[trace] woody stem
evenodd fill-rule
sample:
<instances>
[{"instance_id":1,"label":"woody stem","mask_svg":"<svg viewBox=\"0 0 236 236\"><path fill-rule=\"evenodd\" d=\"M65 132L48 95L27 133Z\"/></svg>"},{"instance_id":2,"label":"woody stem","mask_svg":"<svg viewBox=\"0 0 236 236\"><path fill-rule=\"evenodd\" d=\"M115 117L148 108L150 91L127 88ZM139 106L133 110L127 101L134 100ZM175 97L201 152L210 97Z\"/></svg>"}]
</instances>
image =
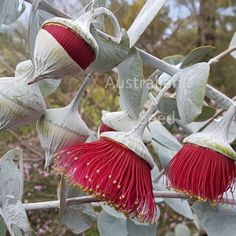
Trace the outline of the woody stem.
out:
<instances>
[{"instance_id":1,"label":"woody stem","mask_svg":"<svg viewBox=\"0 0 236 236\"><path fill-rule=\"evenodd\" d=\"M23 206L26 211L33 210L45 210L59 208L60 204L58 199L54 201L50 201L31 203L24 203ZM84 204L87 203L94 203L103 201L92 196L81 196L83 197L70 198L66 200L66 204L67 206ZM186 195L182 194L168 191L154 191L153 193L155 198L164 198L168 199L168 198L187 199L185 200L191 199ZM234 199L222 199L222 204L231 205L236 205L236 203Z\"/></svg>"},{"instance_id":2,"label":"woody stem","mask_svg":"<svg viewBox=\"0 0 236 236\"><path fill-rule=\"evenodd\" d=\"M180 69L179 69L174 66L167 63L140 49L138 49L139 52L142 59L144 63L153 67L153 68L161 70L163 72L168 74L172 76L178 72L179 72ZM234 102L229 98L225 95L216 89L211 86L207 84L206 92L206 96L211 99L218 103L223 109L227 110Z\"/></svg>"}]
</instances>

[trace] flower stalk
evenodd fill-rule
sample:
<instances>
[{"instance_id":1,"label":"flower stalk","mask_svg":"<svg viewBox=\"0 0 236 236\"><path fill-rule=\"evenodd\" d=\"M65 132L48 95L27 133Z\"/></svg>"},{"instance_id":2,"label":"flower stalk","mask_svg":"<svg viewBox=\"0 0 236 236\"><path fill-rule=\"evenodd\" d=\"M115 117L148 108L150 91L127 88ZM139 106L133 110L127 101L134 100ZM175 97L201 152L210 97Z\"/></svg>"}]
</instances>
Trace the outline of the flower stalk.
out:
<instances>
[{"instance_id":1,"label":"flower stalk","mask_svg":"<svg viewBox=\"0 0 236 236\"><path fill-rule=\"evenodd\" d=\"M91 71L86 77L81 86L75 97L73 99L70 104L71 108L71 111L78 111L79 107L81 103L80 102L87 88L91 83L93 79L95 72L93 71Z\"/></svg>"}]
</instances>

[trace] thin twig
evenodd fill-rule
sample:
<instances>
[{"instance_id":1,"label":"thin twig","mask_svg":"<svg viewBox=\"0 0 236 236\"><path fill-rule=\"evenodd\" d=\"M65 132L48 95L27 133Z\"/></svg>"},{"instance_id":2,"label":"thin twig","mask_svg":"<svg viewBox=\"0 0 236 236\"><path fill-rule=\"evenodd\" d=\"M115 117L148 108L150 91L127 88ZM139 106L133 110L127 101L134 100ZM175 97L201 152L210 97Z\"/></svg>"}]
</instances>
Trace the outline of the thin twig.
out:
<instances>
[{"instance_id":1,"label":"thin twig","mask_svg":"<svg viewBox=\"0 0 236 236\"><path fill-rule=\"evenodd\" d=\"M236 50L236 47L232 47L234 48L229 48L218 55L210 59L208 63L209 65L213 65L217 63L225 57L230 54L234 51Z\"/></svg>"},{"instance_id":2,"label":"thin twig","mask_svg":"<svg viewBox=\"0 0 236 236\"><path fill-rule=\"evenodd\" d=\"M54 201L49 201L33 203L24 203L23 205L26 211L27 210L43 210L59 208L60 204L60 201L58 200ZM82 196L84 197L71 198L67 199L66 204L67 206L74 205L84 204L85 203L100 202L101 200L94 198L96 197L90 196Z\"/></svg>"},{"instance_id":3,"label":"thin twig","mask_svg":"<svg viewBox=\"0 0 236 236\"><path fill-rule=\"evenodd\" d=\"M4 62L4 61L0 56L0 62L10 73L14 74L15 72L13 68L11 66Z\"/></svg>"},{"instance_id":4,"label":"thin twig","mask_svg":"<svg viewBox=\"0 0 236 236\"><path fill-rule=\"evenodd\" d=\"M43 210L54 209L59 208L60 205L59 200L55 200L57 201L51 201L32 203L24 203L23 206L26 211L33 210ZM103 201L92 196L85 196L81 197L71 198L67 199L66 204L67 206L83 204L88 203L100 202ZM187 199L192 199L186 195L179 193L172 192L168 191L153 191L155 199L156 198L160 198ZM221 199L223 200L219 203L221 204L232 205L236 205L236 203L234 199Z\"/></svg>"},{"instance_id":5,"label":"thin twig","mask_svg":"<svg viewBox=\"0 0 236 236\"><path fill-rule=\"evenodd\" d=\"M59 9L53 8L55 7L46 1L42 1L41 3L40 1L39 8L40 9L46 11L49 13L50 13L56 16L65 18L69 19L73 18L73 17L63 12L58 10ZM33 0L25 0L25 2L27 2L31 4L33 3Z\"/></svg>"},{"instance_id":6,"label":"thin twig","mask_svg":"<svg viewBox=\"0 0 236 236\"><path fill-rule=\"evenodd\" d=\"M214 120L215 119L217 118L224 113L224 111L226 110L222 109L220 110L210 119L208 121L205 125L201 127L198 131L199 132L203 131L207 126L208 128L208 124L209 126ZM236 101L236 96L231 99L234 101Z\"/></svg>"}]
</instances>

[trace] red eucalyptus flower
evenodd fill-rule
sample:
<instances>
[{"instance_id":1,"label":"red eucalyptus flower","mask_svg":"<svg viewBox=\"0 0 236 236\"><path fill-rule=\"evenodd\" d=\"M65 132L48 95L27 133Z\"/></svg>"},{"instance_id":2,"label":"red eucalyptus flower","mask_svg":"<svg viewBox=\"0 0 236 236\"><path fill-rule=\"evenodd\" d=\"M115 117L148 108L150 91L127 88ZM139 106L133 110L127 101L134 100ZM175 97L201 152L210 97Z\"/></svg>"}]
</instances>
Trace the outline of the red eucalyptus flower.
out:
<instances>
[{"instance_id":1,"label":"red eucalyptus flower","mask_svg":"<svg viewBox=\"0 0 236 236\"><path fill-rule=\"evenodd\" d=\"M87 192L92 194L104 200L117 209L130 217L136 217L141 221L146 221L153 222L157 220L157 211L152 189L151 170L153 167L153 161L142 140L132 133L118 132L107 132L100 135L102 137L97 141L69 147L60 152L56 162L56 166L59 171L67 176L71 183L82 188Z\"/></svg>"},{"instance_id":2,"label":"red eucalyptus flower","mask_svg":"<svg viewBox=\"0 0 236 236\"><path fill-rule=\"evenodd\" d=\"M236 165L235 167L236 154L227 141L227 135L230 124L235 115L236 110L236 106L233 106L213 129L209 131L201 132L191 135L184 140L185 144L174 157L169 164L166 171L167 175L167 185L177 191L183 192L191 196L200 200L220 201L227 190L232 189L236 176Z\"/></svg>"},{"instance_id":3,"label":"red eucalyptus flower","mask_svg":"<svg viewBox=\"0 0 236 236\"><path fill-rule=\"evenodd\" d=\"M51 22L47 22L49 23L44 24L42 28L51 34L64 49L69 55L82 69L86 69L95 59L96 57L96 53L93 47L87 42L86 43L85 37L66 25L64 25L61 23Z\"/></svg>"}]
</instances>

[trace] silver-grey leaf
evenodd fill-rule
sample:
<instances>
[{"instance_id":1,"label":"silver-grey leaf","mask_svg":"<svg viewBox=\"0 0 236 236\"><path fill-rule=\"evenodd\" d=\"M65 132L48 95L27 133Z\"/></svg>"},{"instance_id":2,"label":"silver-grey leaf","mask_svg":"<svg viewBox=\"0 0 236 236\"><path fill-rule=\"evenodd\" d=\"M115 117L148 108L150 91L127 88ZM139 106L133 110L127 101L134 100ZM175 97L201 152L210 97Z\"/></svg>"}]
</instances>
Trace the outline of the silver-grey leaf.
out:
<instances>
[{"instance_id":1,"label":"silver-grey leaf","mask_svg":"<svg viewBox=\"0 0 236 236\"><path fill-rule=\"evenodd\" d=\"M36 0L32 2L32 5L29 18L28 31L29 43L31 59L33 62L33 56L35 40L38 32L40 28L39 18L38 13L38 9L39 5L42 0Z\"/></svg>"},{"instance_id":2,"label":"silver-grey leaf","mask_svg":"<svg viewBox=\"0 0 236 236\"><path fill-rule=\"evenodd\" d=\"M73 233L78 234L82 233L92 227L92 226L95 221L91 222L90 211L88 211L88 208L83 204L84 205L74 207L67 207L65 210L62 221ZM89 214L85 214L86 211ZM94 216L94 219L96 219L96 216Z\"/></svg>"},{"instance_id":3,"label":"silver-grey leaf","mask_svg":"<svg viewBox=\"0 0 236 236\"><path fill-rule=\"evenodd\" d=\"M128 33L130 40L130 46L132 47L138 40L145 30L155 17L158 13L166 1L167 0L148 0L145 4L132 24L128 31Z\"/></svg>"},{"instance_id":4,"label":"silver-grey leaf","mask_svg":"<svg viewBox=\"0 0 236 236\"><path fill-rule=\"evenodd\" d=\"M98 217L97 224L100 236L128 236L127 226L126 221L126 219L118 218L112 216L105 211L103 210L99 215Z\"/></svg>"},{"instance_id":5,"label":"silver-grey leaf","mask_svg":"<svg viewBox=\"0 0 236 236\"><path fill-rule=\"evenodd\" d=\"M21 200L23 193L23 172L22 167L23 169L22 161L23 155L21 150L15 149L16 150L11 150L9 151L1 158L0 163L0 199L2 199L2 202L6 197L7 196L12 196L17 200ZM17 166L14 161L15 160L19 160L20 166L20 170Z\"/></svg>"},{"instance_id":6,"label":"silver-grey leaf","mask_svg":"<svg viewBox=\"0 0 236 236\"><path fill-rule=\"evenodd\" d=\"M21 15L25 10L25 5L24 1L22 2L21 2L18 0L0 0L0 25L4 24L8 25L16 21Z\"/></svg>"},{"instance_id":7,"label":"silver-grey leaf","mask_svg":"<svg viewBox=\"0 0 236 236\"><path fill-rule=\"evenodd\" d=\"M178 140L158 121L155 121L151 123L148 126L152 135L153 140L159 143L163 146L169 149L174 151L178 151L181 147L182 146Z\"/></svg>"},{"instance_id":8,"label":"silver-grey leaf","mask_svg":"<svg viewBox=\"0 0 236 236\"><path fill-rule=\"evenodd\" d=\"M168 205L175 211L181 215L189 219L193 219L193 213L187 200L178 199L174 198L164 198L164 202ZM156 186L156 190L159 191L168 191L165 186L165 181L166 177L165 176L161 178Z\"/></svg>"},{"instance_id":9,"label":"silver-grey leaf","mask_svg":"<svg viewBox=\"0 0 236 236\"><path fill-rule=\"evenodd\" d=\"M206 55L213 51L215 48L212 46L201 46L194 49L186 55L180 67L181 69L189 66L202 61Z\"/></svg>"},{"instance_id":10,"label":"silver-grey leaf","mask_svg":"<svg viewBox=\"0 0 236 236\"><path fill-rule=\"evenodd\" d=\"M15 200L16 199L11 199L12 196L9 196L9 199L13 201L13 203L5 204L0 208L0 213L4 220L7 226L9 232L11 236L19 236L19 232L23 233L21 234L24 235L31 235L32 230L29 222L24 208L23 205L19 199L16 203Z\"/></svg>"},{"instance_id":11,"label":"silver-grey leaf","mask_svg":"<svg viewBox=\"0 0 236 236\"><path fill-rule=\"evenodd\" d=\"M174 236L176 235L172 232L168 232L164 235L167 236Z\"/></svg>"},{"instance_id":12,"label":"silver-grey leaf","mask_svg":"<svg viewBox=\"0 0 236 236\"><path fill-rule=\"evenodd\" d=\"M236 32L235 32L230 43L229 48L235 48L236 46ZM231 54L232 57L236 59L236 51L233 51Z\"/></svg>"},{"instance_id":13,"label":"silver-grey leaf","mask_svg":"<svg viewBox=\"0 0 236 236\"><path fill-rule=\"evenodd\" d=\"M124 214L123 214L120 212L119 212L113 208L107 205L103 204L102 203L102 207L105 212L114 217L117 218L127 219Z\"/></svg>"},{"instance_id":14,"label":"silver-grey leaf","mask_svg":"<svg viewBox=\"0 0 236 236\"><path fill-rule=\"evenodd\" d=\"M12 236L18 236L20 231L23 235L30 235L32 230L29 223L26 213L24 209L21 201L23 193L23 154L21 150L16 149L9 151L4 155L0 161L0 203L1 201L0 213L4 220L11 235ZM15 161L19 161L19 169L15 162Z\"/></svg>"},{"instance_id":15,"label":"silver-grey leaf","mask_svg":"<svg viewBox=\"0 0 236 236\"><path fill-rule=\"evenodd\" d=\"M97 56L95 61L89 67L95 71L97 71L106 72L111 70L116 66L122 62L127 56L129 52L129 39L126 31L124 29L122 32L122 37L119 43L116 43L111 40L107 35L102 34L97 31L95 27L91 26L91 33L95 39L97 43L99 48L99 52Z\"/></svg>"},{"instance_id":16,"label":"silver-grey leaf","mask_svg":"<svg viewBox=\"0 0 236 236\"><path fill-rule=\"evenodd\" d=\"M128 235L131 236L145 236L143 235L152 236L156 236L157 234L157 225L155 224L150 225L146 224L139 224L141 223L136 224L133 220L128 219L127 221L127 225Z\"/></svg>"},{"instance_id":17,"label":"silver-grey leaf","mask_svg":"<svg viewBox=\"0 0 236 236\"><path fill-rule=\"evenodd\" d=\"M127 111L130 116L134 119L138 119L140 113L142 108L142 96L143 90L142 86L143 80L143 66L142 61L137 50L134 47L130 52L127 58L118 66L119 84L120 98L120 102L122 109L122 110Z\"/></svg>"},{"instance_id":18,"label":"silver-grey leaf","mask_svg":"<svg viewBox=\"0 0 236 236\"><path fill-rule=\"evenodd\" d=\"M181 147L182 146L176 138L159 122L156 121L149 124L149 128L152 135L152 145L156 154L157 154L160 160L163 167L165 168L176 153Z\"/></svg>"},{"instance_id":19,"label":"silver-grey leaf","mask_svg":"<svg viewBox=\"0 0 236 236\"><path fill-rule=\"evenodd\" d=\"M61 80L57 79L44 79L46 80L41 80L37 82L40 90L43 96L46 97L50 95L51 94L56 91L56 90L59 86L61 82Z\"/></svg>"},{"instance_id":20,"label":"silver-grey leaf","mask_svg":"<svg viewBox=\"0 0 236 236\"><path fill-rule=\"evenodd\" d=\"M236 213L236 207L229 206L217 205L216 207L212 207L207 203L196 202L193 206L194 213L197 215L198 219L203 226L207 232L207 236L220 236L225 235L230 236L234 236L236 231L236 225L235 221Z\"/></svg>"},{"instance_id":21,"label":"silver-grey leaf","mask_svg":"<svg viewBox=\"0 0 236 236\"><path fill-rule=\"evenodd\" d=\"M191 236L191 233L189 228L184 224L178 224L175 228L175 236Z\"/></svg>"},{"instance_id":22,"label":"silver-grey leaf","mask_svg":"<svg viewBox=\"0 0 236 236\"><path fill-rule=\"evenodd\" d=\"M73 233L78 234L82 233L92 227L94 223L96 220L96 214L91 204L87 203L85 204L69 206L66 206L62 216L62 223L66 225ZM71 198L80 196L84 195L82 191L78 188L75 188L67 184L66 192L66 196L67 198Z\"/></svg>"},{"instance_id":23,"label":"silver-grey leaf","mask_svg":"<svg viewBox=\"0 0 236 236\"><path fill-rule=\"evenodd\" d=\"M35 41L37 34L40 29L43 22L50 18L51 18L55 17L52 14L42 10L39 10L38 8L41 2L45 1L43 0L36 0L32 2L32 6L29 18L28 30L29 44L30 53L31 59L33 62L33 57Z\"/></svg>"},{"instance_id":24,"label":"silver-grey leaf","mask_svg":"<svg viewBox=\"0 0 236 236\"><path fill-rule=\"evenodd\" d=\"M165 168L169 163L174 156L177 152L178 151L174 151L165 147L158 142L154 141L156 140L151 140L153 141L151 142L154 149L154 151L158 156L160 160L162 167Z\"/></svg>"},{"instance_id":25,"label":"silver-grey leaf","mask_svg":"<svg viewBox=\"0 0 236 236\"><path fill-rule=\"evenodd\" d=\"M181 70L178 74L179 76L179 81L176 89L176 93L177 103L179 114L181 118L185 123L189 123L196 119L198 115L200 115L202 111L204 97L205 95L208 77L210 68L208 63L199 63Z\"/></svg>"},{"instance_id":26,"label":"silver-grey leaf","mask_svg":"<svg viewBox=\"0 0 236 236\"><path fill-rule=\"evenodd\" d=\"M170 199L172 198L168 199L166 199L168 198L164 199L165 203L171 207L174 211L185 217L189 219L193 219L193 214L189 205L187 201L188 200L174 199Z\"/></svg>"}]
</instances>

